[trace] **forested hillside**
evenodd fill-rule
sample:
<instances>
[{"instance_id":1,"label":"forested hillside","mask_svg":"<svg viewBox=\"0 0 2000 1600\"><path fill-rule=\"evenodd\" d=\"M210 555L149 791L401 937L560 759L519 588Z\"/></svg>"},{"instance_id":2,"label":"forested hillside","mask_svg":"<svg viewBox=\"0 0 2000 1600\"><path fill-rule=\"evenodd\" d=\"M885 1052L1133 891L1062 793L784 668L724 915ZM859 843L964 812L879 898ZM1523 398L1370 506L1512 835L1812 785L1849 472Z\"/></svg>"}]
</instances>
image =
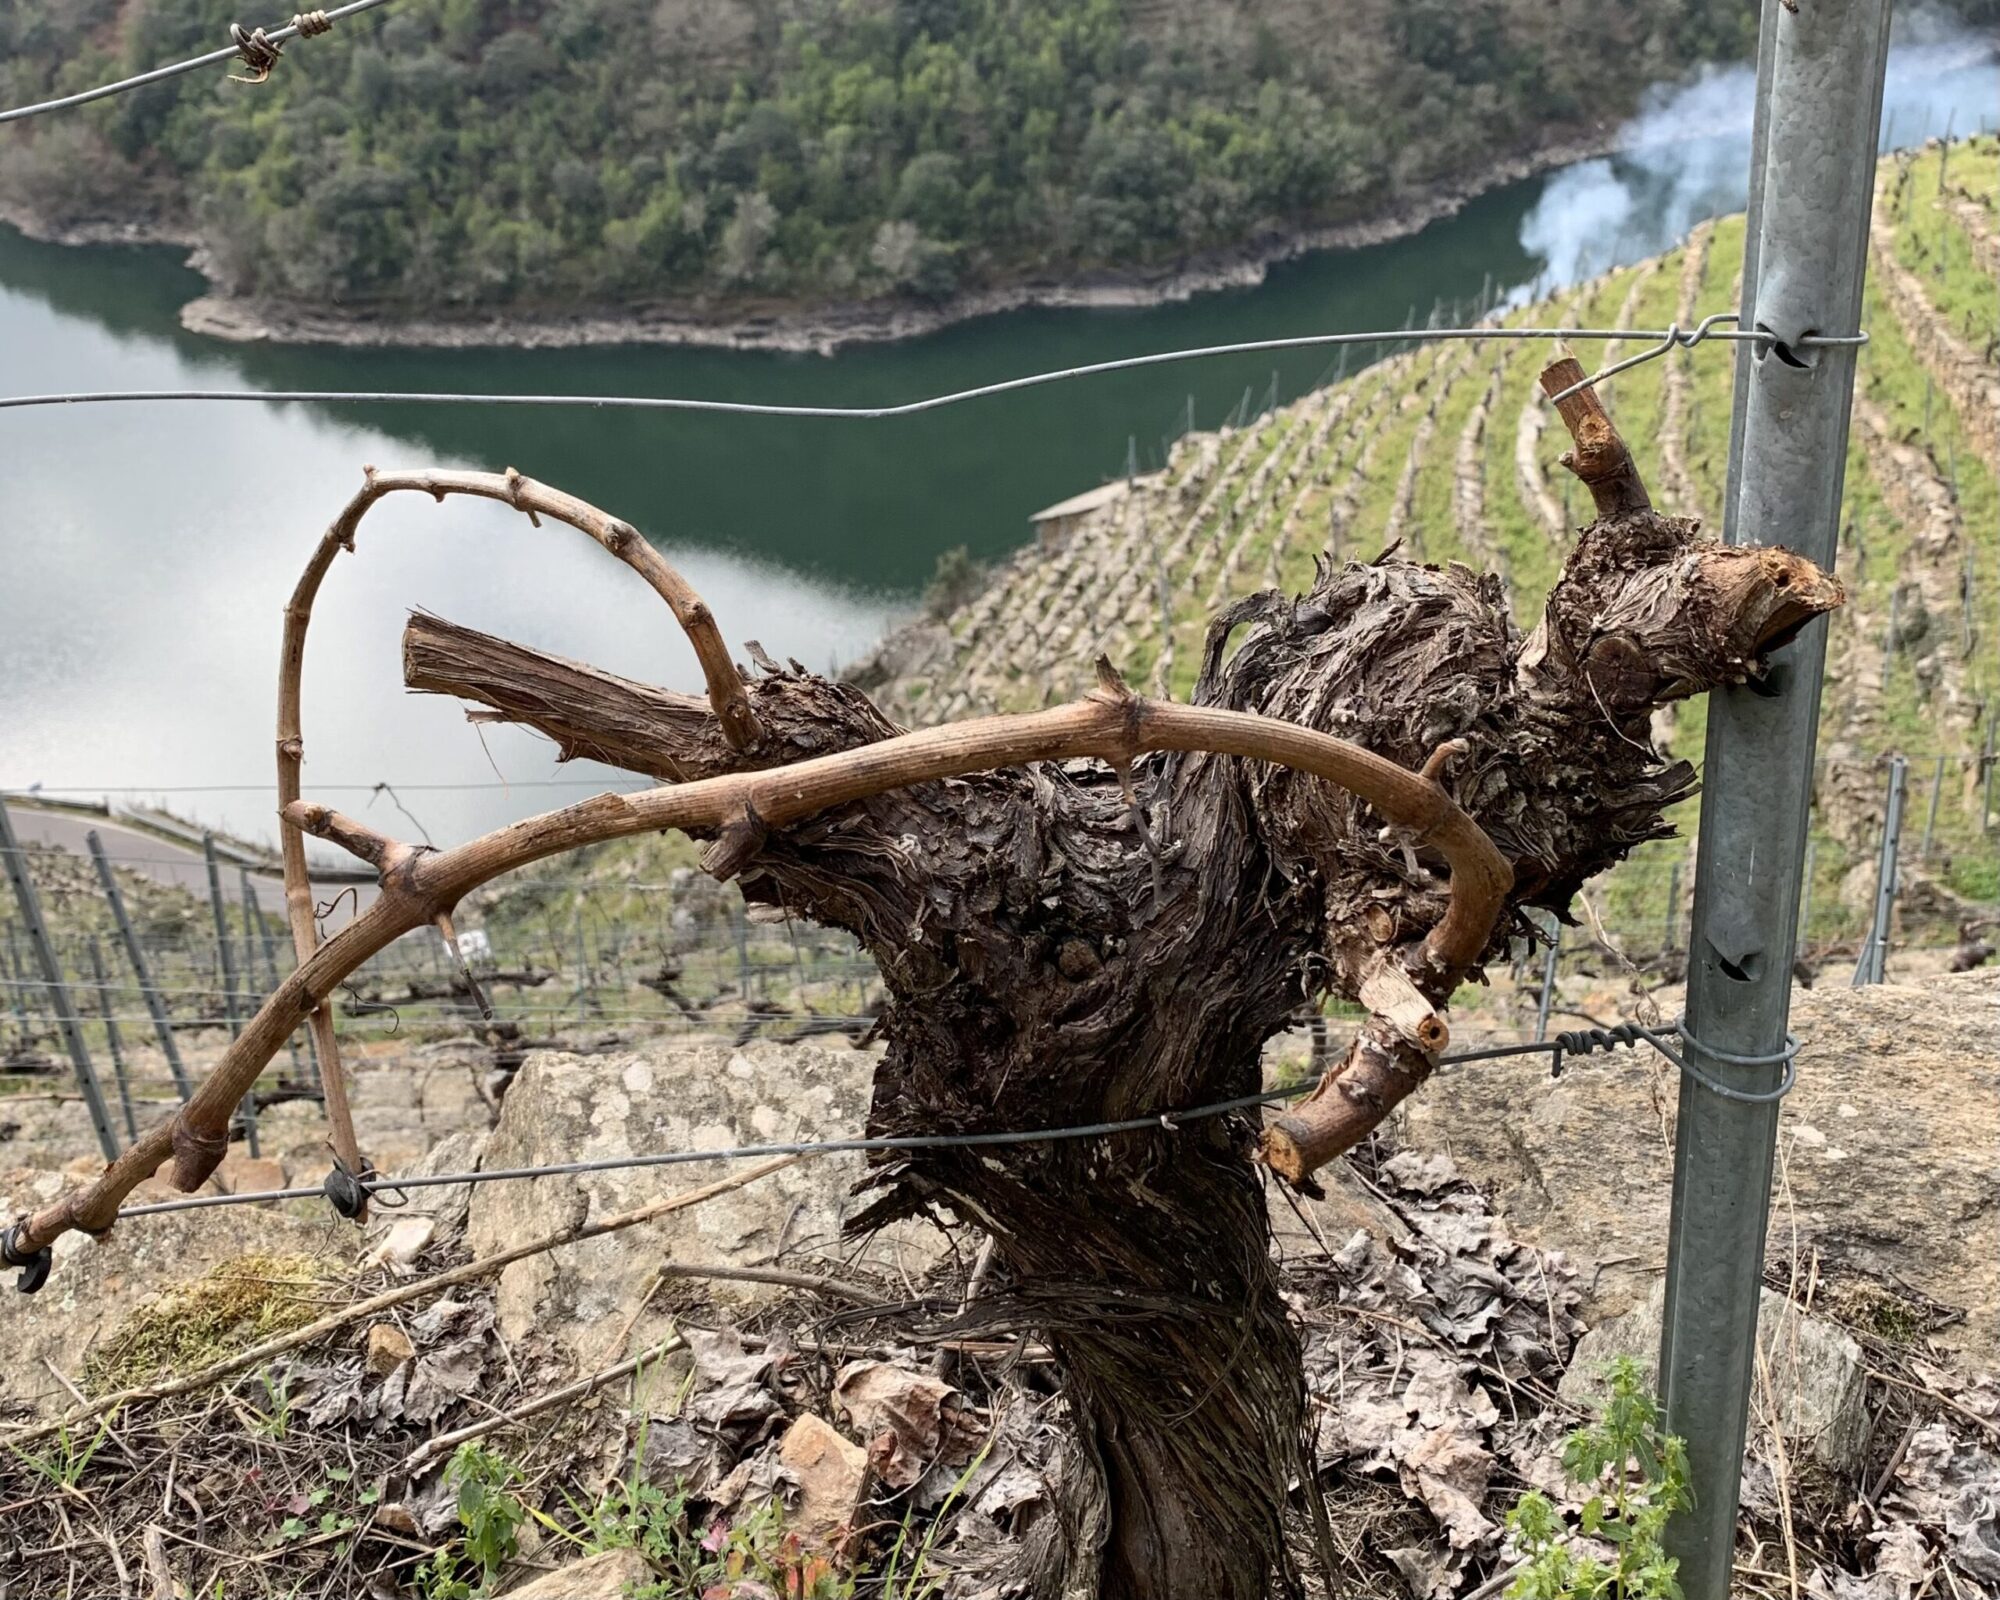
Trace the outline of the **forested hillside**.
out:
<instances>
[{"instance_id":1,"label":"forested hillside","mask_svg":"<svg viewBox=\"0 0 2000 1600\"><path fill-rule=\"evenodd\" d=\"M53 227L138 219L198 239L226 292L306 303L408 311L686 300L807 303L896 295L929 301L1023 277L1063 278L1102 268L1155 268L1273 234L1388 211L1429 183L1475 177L1498 158L1617 121L1654 84L1701 60L1740 57L1753 40L1753 9L1731 0L1612 7L1583 0L1162 0L405 0L292 47L269 82L252 88L209 71L0 138L0 203ZM235 0L8 0L0 5L0 101L17 104L216 46L245 11Z\"/></svg>"}]
</instances>

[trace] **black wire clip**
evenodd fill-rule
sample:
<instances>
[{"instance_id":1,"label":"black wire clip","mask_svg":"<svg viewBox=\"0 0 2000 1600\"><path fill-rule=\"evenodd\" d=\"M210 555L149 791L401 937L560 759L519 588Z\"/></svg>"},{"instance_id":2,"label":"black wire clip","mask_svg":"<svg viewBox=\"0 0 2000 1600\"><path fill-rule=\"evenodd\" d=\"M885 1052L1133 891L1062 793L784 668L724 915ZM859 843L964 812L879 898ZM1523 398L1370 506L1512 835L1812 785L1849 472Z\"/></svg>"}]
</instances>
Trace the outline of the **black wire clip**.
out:
<instances>
[{"instance_id":1,"label":"black wire clip","mask_svg":"<svg viewBox=\"0 0 2000 1600\"><path fill-rule=\"evenodd\" d=\"M1560 1032L1551 1037L1551 1078L1559 1078L1565 1070L1565 1055L1582 1056L1623 1046L1635 1046L1644 1041L1644 1031L1638 1024L1628 1022L1608 1028L1598 1027Z\"/></svg>"},{"instance_id":2,"label":"black wire clip","mask_svg":"<svg viewBox=\"0 0 2000 1600\"><path fill-rule=\"evenodd\" d=\"M1699 1069L1670 1047L1661 1034L1634 1021L1612 1027L1574 1030L1555 1034L1549 1041L1552 1056L1551 1077L1561 1076L1567 1055L1583 1055L1646 1042L1689 1079L1722 1098L1751 1105L1773 1104L1783 1099L1796 1084L1796 1058L1801 1046L1797 1036L1787 1033L1783 1049L1769 1054L1739 1055L1703 1044L1689 1033L1682 1018L1665 1030L1708 1057L1734 1067L1784 1066L1783 1081L1772 1091L1758 1092L1736 1089Z\"/></svg>"},{"instance_id":3,"label":"black wire clip","mask_svg":"<svg viewBox=\"0 0 2000 1600\"><path fill-rule=\"evenodd\" d=\"M332 1168L324 1181L323 1188L328 1200L338 1214L349 1221L360 1221L368 1201L369 1191L364 1187L365 1181L376 1176L376 1170L366 1157L361 1157L359 1174L351 1173L339 1157L335 1155Z\"/></svg>"},{"instance_id":4,"label":"black wire clip","mask_svg":"<svg viewBox=\"0 0 2000 1600\"><path fill-rule=\"evenodd\" d=\"M22 1269L15 1288L21 1293L32 1295L41 1289L50 1276L53 1262L51 1247L45 1245L35 1252L23 1252L17 1244L18 1236L26 1218L22 1217L0 1233L0 1263Z\"/></svg>"},{"instance_id":5,"label":"black wire clip","mask_svg":"<svg viewBox=\"0 0 2000 1600\"><path fill-rule=\"evenodd\" d=\"M382 1173L363 1155L358 1174L350 1172L337 1155L323 1185L323 1190L330 1203L341 1216L352 1221L359 1221L366 1206L372 1201L379 1210L389 1211L403 1208L411 1202L407 1191L392 1182L384 1181Z\"/></svg>"}]
</instances>

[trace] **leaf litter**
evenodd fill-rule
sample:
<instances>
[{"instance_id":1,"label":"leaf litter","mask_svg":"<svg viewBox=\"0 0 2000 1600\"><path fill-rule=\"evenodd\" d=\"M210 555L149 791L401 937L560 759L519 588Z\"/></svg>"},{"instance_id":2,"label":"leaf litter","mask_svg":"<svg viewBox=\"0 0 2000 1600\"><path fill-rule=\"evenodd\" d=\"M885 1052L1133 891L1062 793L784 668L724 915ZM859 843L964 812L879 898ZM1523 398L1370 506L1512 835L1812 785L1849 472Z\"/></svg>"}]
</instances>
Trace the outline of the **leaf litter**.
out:
<instances>
[{"instance_id":1,"label":"leaf litter","mask_svg":"<svg viewBox=\"0 0 2000 1600\"><path fill-rule=\"evenodd\" d=\"M410 1354L385 1374L370 1372L363 1326L212 1389L119 1411L69 1490L54 1486L17 1452L0 1457L0 1569L11 1574L6 1598L120 1591L114 1543L129 1570L149 1550L191 1592L403 1595L419 1563L459 1530L443 1458L417 1454L428 1439L521 1405L575 1378L556 1349L501 1341L491 1286L463 1285L400 1317ZM783 1303L738 1328L705 1316L698 1295L682 1308L683 1353L630 1400L629 1380L496 1434L540 1513L561 1525L615 1482L636 1478L684 1501L701 1527L797 1500L800 1478L779 1456L786 1427L808 1412L833 1422L867 1457L845 1554L864 1559L897 1537L923 1539L941 1600L1017 1600L1030 1594L1078 1512L1063 1410L1046 1356L1025 1338L990 1340L940 1362L924 1314L957 1305L964 1286L946 1276L889 1312L828 1315L810 1298ZM1338 1591L1436 1600L1465 1595L1510 1564L1501 1521L1524 1487L1576 1504L1559 1468L1560 1439L1579 1420L1555 1390L1583 1328L1575 1269L1562 1257L1519 1240L1444 1154L1387 1151L1379 1140L1352 1163L1376 1224L1285 1261L1288 1298L1302 1328L1318 1466L1334 1519ZM1791 1589L1772 1504L1749 1501L1738 1573L1747 1592L1831 1600L2000 1600L2000 1386L1966 1382L1878 1342L1869 1356L1903 1385L1883 1388L1867 1482L1843 1489L1837 1514L1797 1529L1802 1589ZM387 1280L380 1265L327 1292L361 1297ZM463 1253L453 1234L432 1244L430 1270ZM522 1554L546 1568L566 1550L536 1550L533 1524Z\"/></svg>"}]
</instances>

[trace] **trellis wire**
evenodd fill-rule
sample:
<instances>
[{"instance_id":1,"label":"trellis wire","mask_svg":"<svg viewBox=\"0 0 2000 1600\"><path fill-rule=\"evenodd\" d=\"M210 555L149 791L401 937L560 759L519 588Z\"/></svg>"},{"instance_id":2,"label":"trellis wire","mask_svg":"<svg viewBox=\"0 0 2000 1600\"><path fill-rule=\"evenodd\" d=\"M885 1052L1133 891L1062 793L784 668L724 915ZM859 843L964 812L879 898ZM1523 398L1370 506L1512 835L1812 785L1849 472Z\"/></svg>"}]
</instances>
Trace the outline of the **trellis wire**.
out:
<instances>
[{"instance_id":1,"label":"trellis wire","mask_svg":"<svg viewBox=\"0 0 2000 1600\"><path fill-rule=\"evenodd\" d=\"M450 404L652 410L768 417L887 421L1006 394L1098 375L1226 356L1375 343L1548 339L1628 342L1642 337L1660 342L1564 393L1680 349L1713 340L1768 345L1779 342L1770 332L1716 326L1734 313L1714 313L1690 331L1673 324L1664 329L1478 326L1319 333L1152 352L1039 372L900 403L862 407L780 404L675 396L510 394L412 391L195 389L90 391L0 397L0 410L75 404L167 402ZM1807 335L1796 343L1803 347L1851 346L1867 342L1866 332L1851 336Z\"/></svg>"},{"instance_id":2,"label":"trellis wire","mask_svg":"<svg viewBox=\"0 0 2000 1600\"><path fill-rule=\"evenodd\" d=\"M71 108L175 78L205 67L244 59L242 49L234 42L219 49L63 97L0 112L0 124ZM348 4L317 13L328 25L386 4L389 0L354 0ZM260 30L264 44L281 46L302 33L301 19L295 16L291 24L272 30Z\"/></svg>"},{"instance_id":3,"label":"trellis wire","mask_svg":"<svg viewBox=\"0 0 2000 1600\"><path fill-rule=\"evenodd\" d=\"M360 1180L359 1187L371 1195L432 1188L774 1157L992 1147L1069 1141L1160 1129L1174 1131L1185 1124L1254 1108L1311 1092L1328 1076L1321 1072L1284 1087L1150 1116L1035 1130L876 1137L766 1143L710 1149L685 1149L575 1162L400 1177L373 1176ZM1539 1053L1550 1054L1559 1069L1563 1058L1647 1042L1686 1075L1729 1098L1753 1099L1696 1071L1667 1045L1659 1032L1632 1021L1615 1027L1572 1030L1539 1042L1488 1047L1441 1057L1440 1067ZM292 1188L197 1196L122 1209L117 1220L215 1207L321 1197L321 1187ZM1789 1090L1793 1075L1789 1071L1779 1093ZM1798 1047L1794 1040L1787 1053L1787 1062ZM1663 1031L1681 1033L1678 1023Z\"/></svg>"}]
</instances>

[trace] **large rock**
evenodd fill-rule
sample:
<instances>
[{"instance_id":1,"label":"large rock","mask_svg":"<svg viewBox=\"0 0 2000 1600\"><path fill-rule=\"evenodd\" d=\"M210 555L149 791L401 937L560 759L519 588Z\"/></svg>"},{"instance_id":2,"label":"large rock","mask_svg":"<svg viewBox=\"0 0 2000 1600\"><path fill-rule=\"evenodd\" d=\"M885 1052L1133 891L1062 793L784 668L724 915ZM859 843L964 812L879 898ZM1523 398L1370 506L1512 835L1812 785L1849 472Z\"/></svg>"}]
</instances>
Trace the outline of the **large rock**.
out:
<instances>
[{"instance_id":1,"label":"large rock","mask_svg":"<svg viewBox=\"0 0 2000 1600\"><path fill-rule=\"evenodd\" d=\"M649 1152L821 1139L859 1133L865 1122L874 1057L864 1052L759 1042L737 1049L710 1043L667 1043L627 1054L587 1057L547 1052L529 1057L514 1080L484 1154L485 1168L588 1161ZM669 1316L658 1304L637 1311L662 1261L740 1266L809 1265L815 1256L855 1259L840 1229L861 1204L850 1192L865 1170L858 1155L814 1158L655 1224L562 1248L509 1266L499 1276L500 1329L512 1341L535 1331L551 1337L585 1370L621 1358L621 1333L631 1349L663 1336ZM734 1171L741 1163L716 1162L673 1169L633 1169L480 1185L472 1192L466 1237L473 1254L483 1257L566 1226L619 1212ZM860 1264L915 1275L929 1269L944 1246L943 1236L922 1223L878 1233L862 1253ZM741 1311L788 1291L716 1280L703 1291Z\"/></svg>"},{"instance_id":2,"label":"large rock","mask_svg":"<svg viewBox=\"0 0 2000 1600\"><path fill-rule=\"evenodd\" d=\"M1861 1347L1852 1337L1826 1320L1806 1314L1785 1297L1767 1289L1762 1291L1758 1327L1761 1366L1756 1381L1763 1391L1753 1409L1754 1432L1767 1436L1772 1418L1793 1462L1808 1457L1845 1478L1862 1466L1867 1448L1866 1373ZM1663 1321L1664 1283L1645 1302L1589 1331L1578 1343L1558 1390L1572 1404L1595 1406L1604 1396L1603 1369L1614 1357L1631 1356L1656 1380Z\"/></svg>"},{"instance_id":3,"label":"large rock","mask_svg":"<svg viewBox=\"0 0 2000 1600\"><path fill-rule=\"evenodd\" d=\"M2000 971L1982 971L1905 984L1795 993L1792 1026L1802 1041L1797 1087L1783 1104L1780 1180L1771 1205L1769 1256L1835 1278L1848 1270L1909 1287L1967 1313L1935 1337L1970 1353L1992 1351L2000 1337ZM1467 1175L1492 1194L1515 1234L1576 1259L1594 1321L1642 1304L1664 1268L1678 1075L1649 1052L1621 1051L1576 1062L1553 1083L1541 1058L1488 1062L1441 1075L1398 1112L1397 1140L1408 1147L1450 1149Z\"/></svg>"}]
</instances>

